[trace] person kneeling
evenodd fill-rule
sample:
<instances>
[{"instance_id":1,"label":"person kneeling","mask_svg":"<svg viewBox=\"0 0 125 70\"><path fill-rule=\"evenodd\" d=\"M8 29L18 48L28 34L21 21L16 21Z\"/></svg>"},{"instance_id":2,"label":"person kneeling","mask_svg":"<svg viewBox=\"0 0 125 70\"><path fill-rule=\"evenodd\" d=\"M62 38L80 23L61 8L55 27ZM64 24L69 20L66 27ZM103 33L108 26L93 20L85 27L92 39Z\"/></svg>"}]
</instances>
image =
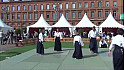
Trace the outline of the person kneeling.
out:
<instances>
[{"instance_id":1,"label":"person kneeling","mask_svg":"<svg viewBox=\"0 0 125 70\"><path fill-rule=\"evenodd\" d=\"M102 38L99 43L99 47L102 48L107 48L108 46L107 42Z\"/></svg>"},{"instance_id":2,"label":"person kneeling","mask_svg":"<svg viewBox=\"0 0 125 70\"><path fill-rule=\"evenodd\" d=\"M74 38L74 43L75 49L72 57L78 59L82 59L83 57L82 53L82 49L81 46L84 46L83 42L80 36L79 35L78 31L76 35Z\"/></svg>"}]
</instances>

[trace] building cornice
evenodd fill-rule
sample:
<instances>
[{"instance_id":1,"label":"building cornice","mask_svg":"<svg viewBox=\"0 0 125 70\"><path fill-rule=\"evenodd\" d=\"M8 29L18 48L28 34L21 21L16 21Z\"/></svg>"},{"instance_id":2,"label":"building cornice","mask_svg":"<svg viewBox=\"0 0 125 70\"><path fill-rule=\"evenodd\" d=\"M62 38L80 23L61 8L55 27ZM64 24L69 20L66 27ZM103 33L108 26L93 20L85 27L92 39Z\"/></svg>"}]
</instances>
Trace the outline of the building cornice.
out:
<instances>
[{"instance_id":1,"label":"building cornice","mask_svg":"<svg viewBox=\"0 0 125 70\"><path fill-rule=\"evenodd\" d=\"M30 3L35 2L58 2L56 3L61 2L66 2L67 1L67 2L71 1L71 2L84 1L94 1L92 0L34 0L32 1L18 1L6 2L0 2L0 4L5 4L18 3L28 3L32 2ZM99 0L93 0L96 1L101 1Z\"/></svg>"}]
</instances>

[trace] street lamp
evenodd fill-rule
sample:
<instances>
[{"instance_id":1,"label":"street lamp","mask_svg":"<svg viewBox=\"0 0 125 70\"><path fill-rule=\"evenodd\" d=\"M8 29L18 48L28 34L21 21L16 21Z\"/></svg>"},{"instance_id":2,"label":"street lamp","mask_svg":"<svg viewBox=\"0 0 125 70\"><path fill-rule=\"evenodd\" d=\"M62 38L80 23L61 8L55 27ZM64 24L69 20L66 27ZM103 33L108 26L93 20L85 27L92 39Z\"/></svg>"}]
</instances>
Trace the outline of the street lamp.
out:
<instances>
[{"instance_id":1,"label":"street lamp","mask_svg":"<svg viewBox=\"0 0 125 70\"><path fill-rule=\"evenodd\" d=\"M53 6L53 8L55 12L56 18L56 23L58 21L57 16L57 15L59 11L59 9L57 5L56 4L54 8Z\"/></svg>"},{"instance_id":2,"label":"street lamp","mask_svg":"<svg viewBox=\"0 0 125 70\"><path fill-rule=\"evenodd\" d=\"M3 21L5 24L6 20L6 16L5 16L7 11L5 7L2 7L1 12L2 15L3 13Z\"/></svg>"}]
</instances>

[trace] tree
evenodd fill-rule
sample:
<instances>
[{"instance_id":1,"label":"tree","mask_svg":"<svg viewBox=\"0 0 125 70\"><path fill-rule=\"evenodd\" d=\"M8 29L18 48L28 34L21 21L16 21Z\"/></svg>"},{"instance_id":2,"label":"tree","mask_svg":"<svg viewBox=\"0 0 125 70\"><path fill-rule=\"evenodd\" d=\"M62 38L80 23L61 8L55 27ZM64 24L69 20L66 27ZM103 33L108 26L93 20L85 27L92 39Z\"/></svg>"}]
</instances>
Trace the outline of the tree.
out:
<instances>
[{"instance_id":1,"label":"tree","mask_svg":"<svg viewBox=\"0 0 125 70\"><path fill-rule=\"evenodd\" d=\"M20 35L23 34L23 29L17 28L15 31L15 32L18 36L19 33Z\"/></svg>"},{"instance_id":2,"label":"tree","mask_svg":"<svg viewBox=\"0 0 125 70\"><path fill-rule=\"evenodd\" d=\"M1 31L1 27L0 25L0 29Z\"/></svg>"}]
</instances>

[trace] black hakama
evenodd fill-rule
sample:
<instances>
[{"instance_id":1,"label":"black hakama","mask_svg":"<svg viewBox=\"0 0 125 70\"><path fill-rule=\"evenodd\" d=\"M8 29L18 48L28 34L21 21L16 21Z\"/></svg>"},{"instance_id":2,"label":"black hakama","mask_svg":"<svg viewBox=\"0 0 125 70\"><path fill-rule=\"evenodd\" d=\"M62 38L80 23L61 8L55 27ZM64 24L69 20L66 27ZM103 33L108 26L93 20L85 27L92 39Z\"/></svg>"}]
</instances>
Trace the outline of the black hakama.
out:
<instances>
[{"instance_id":1,"label":"black hakama","mask_svg":"<svg viewBox=\"0 0 125 70\"><path fill-rule=\"evenodd\" d=\"M98 53L97 41L96 38L91 38L90 41L89 47L91 51L95 52L93 53Z\"/></svg>"},{"instance_id":2,"label":"black hakama","mask_svg":"<svg viewBox=\"0 0 125 70\"><path fill-rule=\"evenodd\" d=\"M37 53L42 55L43 53L44 55L44 48L42 43L41 42L40 43L38 39L37 44Z\"/></svg>"},{"instance_id":3,"label":"black hakama","mask_svg":"<svg viewBox=\"0 0 125 70\"><path fill-rule=\"evenodd\" d=\"M78 41L75 41L75 49L72 57L78 59L82 59L83 58L82 53L81 45L80 45Z\"/></svg>"},{"instance_id":4,"label":"black hakama","mask_svg":"<svg viewBox=\"0 0 125 70\"><path fill-rule=\"evenodd\" d=\"M102 46L101 44L101 48L107 48L107 44L103 44Z\"/></svg>"},{"instance_id":5,"label":"black hakama","mask_svg":"<svg viewBox=\"0 0 125 70\"><path fill-rule=\"evenodd\" d=\"M62 51L61 46L60 37L56 37L55 41L55 45L54 50L57 51Z\"/></svg>"},{"instance_id":6,"label":"black hakama","mask_svg":"<svg viewBox=\"0 0 125 70\"><path fill-rule=\"evenodd\" d=\"M115 44L115 48L113 52L113 60L114 70L124 70L124 49L123 48L116 45Z\"/></svg>"}]
</instances>

